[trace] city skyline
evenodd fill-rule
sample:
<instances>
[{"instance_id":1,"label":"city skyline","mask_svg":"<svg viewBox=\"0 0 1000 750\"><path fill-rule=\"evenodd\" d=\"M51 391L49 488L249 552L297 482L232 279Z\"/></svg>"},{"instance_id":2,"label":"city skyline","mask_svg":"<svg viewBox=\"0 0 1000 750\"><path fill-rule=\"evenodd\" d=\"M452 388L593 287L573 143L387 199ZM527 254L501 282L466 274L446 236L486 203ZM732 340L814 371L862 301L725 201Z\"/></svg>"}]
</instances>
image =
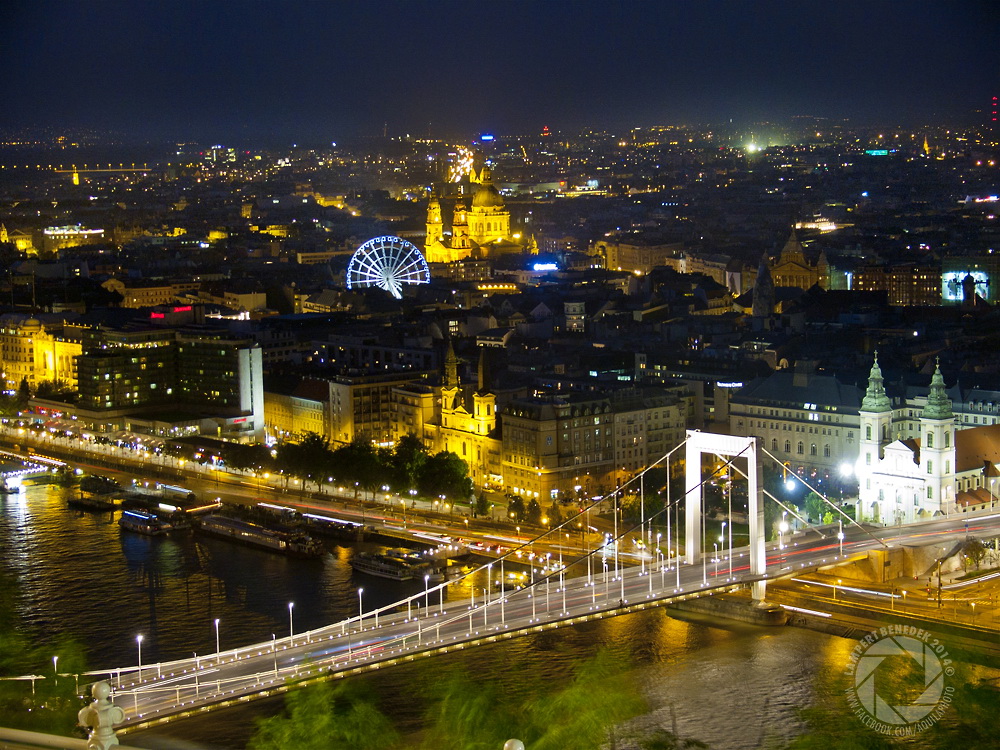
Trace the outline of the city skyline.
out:
<instances>
[{"instance_id":1,"label":"city skyline","mask_svg":"<svg viewBox=\"0 0 1000 750\"><path fill-rule=\"evenodd\" d=\"M377 134L443 137L482 132L513 134L635 125L787 119L796 116L904 123L984 122L1000 69L988 3L928 3L906 14L894 3L847 3L823 7L782 2L746 4L724 0L706 3L633 4L618 9L594 2L514 3L475 7L449 2L421 5L387 2L359 5L307 3L284 4L152 3L83 5L55 2L4 9L5 42L0 48L7 101L16 103L6 119L10 127L89 127L126 133L139 139L317 141Z\"/></svg>"}]
</instances>

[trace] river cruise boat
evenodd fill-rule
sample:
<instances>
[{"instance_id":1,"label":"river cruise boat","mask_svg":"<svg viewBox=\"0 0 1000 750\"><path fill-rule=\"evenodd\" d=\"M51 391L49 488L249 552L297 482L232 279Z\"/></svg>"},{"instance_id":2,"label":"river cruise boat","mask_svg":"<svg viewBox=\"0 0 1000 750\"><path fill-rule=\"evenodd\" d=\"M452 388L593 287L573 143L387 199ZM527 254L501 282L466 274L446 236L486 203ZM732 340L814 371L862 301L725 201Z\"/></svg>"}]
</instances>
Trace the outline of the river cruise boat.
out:
<instances>
[{"instance_id":1,"label":"river cruise boat","mask_svg":"<svg viewBox=\"0 0 1000 750\"><path fill-rule=\"evenodd\" d=\"M378 577L398 581L405 581L423 577L425 568L411 559L409 551L391 550L385 553L357 553L350 559L349 563L353 569L359 572Z\"/></svg>"},{"instance_id":2,"label":"river cruise boat","mask_svg":"<svg viewBox=\"0 0 1000 750\"><path fill-rule=\"evenodd\" d=\"M170 523L164 521L156 515L135 510L124 510L119 520L119 526L124 529L149 536L161 536L174 529Z\"/></svg>"}]
</instances>

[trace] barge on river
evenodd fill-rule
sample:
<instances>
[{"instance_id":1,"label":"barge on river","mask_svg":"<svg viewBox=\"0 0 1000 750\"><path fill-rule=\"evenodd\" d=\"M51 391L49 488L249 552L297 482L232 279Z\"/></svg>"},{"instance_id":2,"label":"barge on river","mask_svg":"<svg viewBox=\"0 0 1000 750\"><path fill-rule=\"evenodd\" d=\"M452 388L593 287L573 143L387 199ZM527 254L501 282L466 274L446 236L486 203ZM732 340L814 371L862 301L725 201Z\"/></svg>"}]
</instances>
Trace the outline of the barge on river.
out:
<instances>
[{"instance_id":1,"label":"barge on river","mask_svg":"<svg viewBox=\"0 0 1000 750\"><path fill-rule=\"evenodd\" d=\"M219 515L208 515L197 519L197 530L207 534L244 543L250 546L300 557L320 557L324 551L322 545L305 534L273 529L246 521Z\"/></svg>"}]
</instances>

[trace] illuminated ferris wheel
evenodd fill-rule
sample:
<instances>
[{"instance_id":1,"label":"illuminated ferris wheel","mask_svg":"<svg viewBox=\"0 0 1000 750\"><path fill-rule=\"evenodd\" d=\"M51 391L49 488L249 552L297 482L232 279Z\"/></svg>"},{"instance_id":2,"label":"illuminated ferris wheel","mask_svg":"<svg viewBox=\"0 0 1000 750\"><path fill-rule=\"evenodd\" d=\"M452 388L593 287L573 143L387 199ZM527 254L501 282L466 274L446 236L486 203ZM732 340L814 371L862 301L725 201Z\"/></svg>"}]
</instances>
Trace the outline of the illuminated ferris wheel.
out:
<instances>
[{"instance_id":1,"label":"illuminated ferris wheel","mask_svg":"<svg viewBox=\"0 0 1000 750\"><path fill-rule=\"evenodd\" d=\"M402 299L402 285L407 284L424 284L430 282L430 273L428 265L420 250L413 244L399 237L393 236L381 236L370 240L361 245L352 256L347 269L346 284L348 289L375 286L388 292L398 299Z\"/></svg>"}]
</instances>

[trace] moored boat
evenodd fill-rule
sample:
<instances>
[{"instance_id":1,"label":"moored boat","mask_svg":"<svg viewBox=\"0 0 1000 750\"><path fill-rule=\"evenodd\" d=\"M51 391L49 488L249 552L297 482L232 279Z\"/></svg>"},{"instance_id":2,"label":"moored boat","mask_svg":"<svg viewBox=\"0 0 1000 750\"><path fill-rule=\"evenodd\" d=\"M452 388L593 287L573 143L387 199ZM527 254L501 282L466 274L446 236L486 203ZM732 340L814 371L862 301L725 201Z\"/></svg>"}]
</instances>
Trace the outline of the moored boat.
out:
<instances>
[{"instance_id":1,"label":"moored boat","mask_svg":"<svg viewBox=\"0 0 1000 750\"><path fill-rule=\"evenodd\" d=\"M244 543L256 547L295 556L316 557L323 555L323 548L321 544L305 534L277 530L242 520L219 515L209 515L197 519L197 529L208 534Z\"/></svg>"},{"instance_id":2,"label":"moored boat","mask_svg":"<svg viewBox=\"0 0 1000 750\"><path fill-rule=\"evenodd\" d=\"M124 510L119 521L120 528L150 536L158 536L166 534L173 529L172 525L153 514L132 510Z\"/></svg>"},{"instance_id":3,"label":"moored boat","mask_svg":"<svg viewBox=\"0 0 1000 750\"><path fill-rule=\"evenodd\" d=\"M366 574L398 581L427 578L429 582L440 582L446 580L446 568L432 563L417 553L407 549L398 548L388 550L384 553L356 553L349 562L353 569Z\"/></svg>"},{"instance_id":4,"label":"moored boat","mask_svg":"<svg viewBox=\"0 0 1000 750\"><path fill-rule=\"evenodd\" d=\"M68 497L67 506L82 509L103 512L113 510L118 506L110 495L81 495Z\"/></svg>"},{"instance_id":5,"label":"moored boat","mask_svg":"<svg viewBox=\"0 0 1000 750\"><path fill-rule=\"evenodd\" d=\"M364 553L357 553L348 562L354 570L365 574L397 581L405 581L414 579L418 573L418 568L401 557L390 554Z\"/></svg>"}]
</instances>

